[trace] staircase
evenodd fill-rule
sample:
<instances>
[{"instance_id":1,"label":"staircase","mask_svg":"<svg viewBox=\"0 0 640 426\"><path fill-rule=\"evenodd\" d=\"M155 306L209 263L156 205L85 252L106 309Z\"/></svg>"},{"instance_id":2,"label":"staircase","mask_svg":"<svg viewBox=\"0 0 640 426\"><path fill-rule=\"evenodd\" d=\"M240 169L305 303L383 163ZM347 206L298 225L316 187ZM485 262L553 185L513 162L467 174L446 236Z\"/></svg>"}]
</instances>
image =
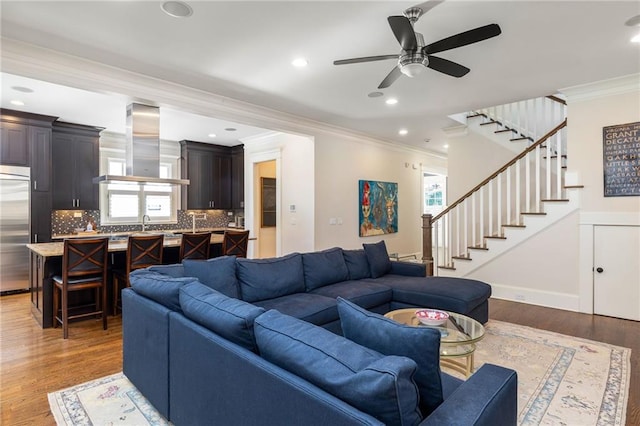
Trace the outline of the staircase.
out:
<instances>
[{"instance_id":1,"label":"staircase","mask_svg":"<svg viewBox=\"0 0 640 426\"><path fill-rule=\"evenodd\" d=\"M444 276L466 276L482 266L562 219L579 208L578 185L569 185L565 176L567 159L566 146L566 104L556 96L550 96L473 111L457 119L465 122L469 130L481 133L495 142L519 153L514 158L436 216L423 215L423 260L432 261L434 266L432 274Z\"/></svg>"}]
</instances>

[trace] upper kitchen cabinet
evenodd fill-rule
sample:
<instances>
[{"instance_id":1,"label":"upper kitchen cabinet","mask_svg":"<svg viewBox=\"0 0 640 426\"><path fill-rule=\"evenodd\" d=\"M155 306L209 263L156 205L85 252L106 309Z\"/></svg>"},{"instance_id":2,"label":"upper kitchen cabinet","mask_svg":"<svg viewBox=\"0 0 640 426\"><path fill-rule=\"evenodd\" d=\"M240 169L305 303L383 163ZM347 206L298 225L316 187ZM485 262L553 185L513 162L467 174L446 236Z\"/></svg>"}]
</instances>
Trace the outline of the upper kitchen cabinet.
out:
<instances>
[{"instance_id":1,"label":"upper kitchen cabinet","mask_svg":"<svg viewBox=\"0 0 640 426\"><path fill-rule=\"evenodd\" d=\"M237 210L244 209L244 152L243 145L239 145L231 148L231 154L232 158L231 167L231 176L232 188L231 192L232 196L232 209Z\"/></svg>"},{"instance_id":2,"label":"upper kitchen cabinet","mask_svg":"<svg viewBox=\"0 0 640 426\"><path fill-rule=\"evenodd\" d=\"M11 110L1 109L0 114L1 139L0 146L0 164L26 166L31 168L32 191L45 192L50 191L51 175L51 151L52 123L57 117L34 114Z\"/></svg>"},{"instance_id":3,"label":"upper kitchen cabinet","mask_svg":"<svg viewBox=\"0 0 640 426\"><path fill-rule=\"evenodd\" d=\"M98 185L93 183L93 179L99 175L99 134L104 128L60 122L55 122L53 128L53 145L52 160L53 173L52 204L53 210L69 210L73 209L92 210L99 210L99 205Z\"/></svg>"},{"instance_id":4,"label":"upper kitchen cabinet","mask_svg":"<svg viewBox=\"0 0 640 426\"><path fill-rule=\"evenodd\" d=\"M189 141L181 141L181 178L190 180L190 185L182 193L182 203L183 209L232 209L232 158L230 148L222 146Z\"/></svg>"}]
</instances>

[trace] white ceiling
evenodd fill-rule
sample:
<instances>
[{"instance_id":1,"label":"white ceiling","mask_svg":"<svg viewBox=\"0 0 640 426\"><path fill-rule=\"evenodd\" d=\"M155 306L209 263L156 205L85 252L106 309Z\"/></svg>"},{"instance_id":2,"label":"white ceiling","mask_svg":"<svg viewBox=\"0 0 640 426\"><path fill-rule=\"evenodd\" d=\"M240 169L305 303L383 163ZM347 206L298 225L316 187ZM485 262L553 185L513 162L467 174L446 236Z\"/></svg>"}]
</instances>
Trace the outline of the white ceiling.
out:
<instances>
[{"instance_id":1,"label":"white ceiling","mask_svg":"<svg viewBox=\"0 0 640 426\"><path fill-rule=\"evenodd\" d=\"M399 53L400 49L386 21L388 15L397 15L416 3L404 1L253 1L190 1L194 16L177 20L161 12L159 1L76 1L1 1L1 36L18 40L262 106L361 132L382 139L441 152L446 141L442 128L454 124L447 116L477 108L556 93L563 88L640 72L640 45L628 42L640 29L623 25L640 11L639 1L468 1L448 0L429 11L415 25L427 43L492 22L502 26L501 36L436 55L468 66L472 72L458 80L429 69L415 78L402 77L378 98L367 97L394 66L394 60L339 66L331 64L335 59ZM24 98L29 99L23 110L60 116L65 120L101 126L114 131L124 131L124 107L129 100L126 95L110 97L85 92L85 103L77 103L71 94L57 95L55 99L43 100L51 91L39 90ZM221 122L198 125L187 122L189 115L165 108L160 117L167 128L163 138L206 140L206 133L215 132L226 143L262 130L233 124L239 131L230 136L222 129L232 125ZM11 90L15 76L2 75L2 107L22 109L5 103L19 93ZM297 57L306 57L310 65L303 69L294 68L290 62ZM388 107L383 100L392 96L400 102ZM396 133L401 127L410 131L405 137Z\"/></svg>"}]
</instances>

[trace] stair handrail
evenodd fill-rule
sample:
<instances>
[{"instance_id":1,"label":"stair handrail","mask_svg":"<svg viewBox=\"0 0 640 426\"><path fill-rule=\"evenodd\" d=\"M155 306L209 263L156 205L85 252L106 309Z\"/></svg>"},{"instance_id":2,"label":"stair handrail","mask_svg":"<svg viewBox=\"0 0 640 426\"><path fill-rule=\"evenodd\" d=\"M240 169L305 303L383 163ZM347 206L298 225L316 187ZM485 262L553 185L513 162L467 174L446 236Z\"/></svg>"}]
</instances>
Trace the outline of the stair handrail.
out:
<instances>
[{"instance_id":1,"label":"stair handrail","mask_svg":"<svg viewBox=\"0 0 640 426\"><path fill-rule=\"evenodd\" d=\"M431 219L431 223L435 222L452 210L458 205L468 198L481 188L491 181L501 173L526 156L530 152L561 130L567 126L567 119L565 118L561 123L515 157L477 185L441 212Z\"/></svg>"}]
</instances>

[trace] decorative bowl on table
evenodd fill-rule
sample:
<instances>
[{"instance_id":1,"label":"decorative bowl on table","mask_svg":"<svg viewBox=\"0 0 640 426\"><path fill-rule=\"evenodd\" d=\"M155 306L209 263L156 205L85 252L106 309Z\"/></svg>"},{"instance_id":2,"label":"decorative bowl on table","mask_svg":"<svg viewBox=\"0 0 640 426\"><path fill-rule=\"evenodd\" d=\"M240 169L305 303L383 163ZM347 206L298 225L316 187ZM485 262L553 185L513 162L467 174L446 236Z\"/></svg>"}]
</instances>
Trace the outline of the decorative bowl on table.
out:
<instances>
[{"instance_id":1,"label":"decorative bowl on table","mask_svg":"<svg viewBox=\"0 0 640 426\"><path fill-rule=\"evenodd\" d=\"M432 326L439 326L445 324L449 317L449 315L447 312L439 310L431 309L423 309L415 311L415 314L418 319L423 325Z\"/></svg>"}]
</instances>

